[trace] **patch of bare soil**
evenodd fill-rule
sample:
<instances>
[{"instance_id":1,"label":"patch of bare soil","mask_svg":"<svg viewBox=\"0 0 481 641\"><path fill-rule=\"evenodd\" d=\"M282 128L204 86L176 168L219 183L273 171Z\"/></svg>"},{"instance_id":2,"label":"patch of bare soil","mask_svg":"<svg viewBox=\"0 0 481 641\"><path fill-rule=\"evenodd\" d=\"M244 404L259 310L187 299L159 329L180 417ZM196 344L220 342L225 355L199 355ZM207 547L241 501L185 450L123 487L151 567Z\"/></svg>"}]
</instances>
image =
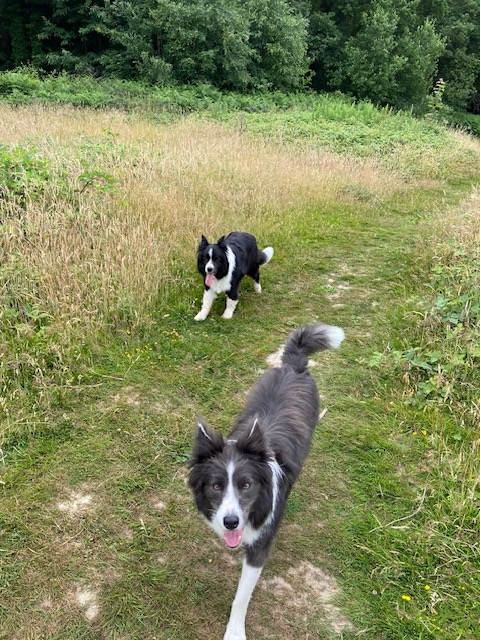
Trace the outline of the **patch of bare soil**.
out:
<instances>
[{"instance_id":1,"label":"patch of bare soil","mask_svg":"<svg viewBox=\"0 0 481 641\"><path fill-rule=\"evenodd\" d=\"M71 491L68 497L64 500L57 503L57 509L73 518L83 514L89 510L93 505L93 498L91 494L74 491Z\"/></svg>"},{"instance_id":2,"label":"patch of bare soil","mask_svg":"<svg viewBox=\"0 0 481 641\"><path fill-rule=\"evenodd\" d=\"M284 576L277 576L270 579L261 579L259 585L260 589L271 594L275 600L275 604L272 610L272 618L278 633L284 627L291 629L293 627L300 632L303 627L312 627L312 620L319 619L320 627L324 627L336 634L341 634L351 628L351 624L335 602L340 593L335 578L307 561L303 561L298 565L290 568ZM265 637L268 638L267 630Z\"/></svg>"},{"instance_id":3,"label":"patch of bare soil","mask_svg":"<svg viewBox=\"0 0 481 641\"><path fill-rule=\"evenodd\" d=\"M73 606L79 608L85 618L90 622L97 618L100 610L98 602L98 590L89 585L83 584L77 584L69 595L69 600Z\"/></svg>"}]
</instances>

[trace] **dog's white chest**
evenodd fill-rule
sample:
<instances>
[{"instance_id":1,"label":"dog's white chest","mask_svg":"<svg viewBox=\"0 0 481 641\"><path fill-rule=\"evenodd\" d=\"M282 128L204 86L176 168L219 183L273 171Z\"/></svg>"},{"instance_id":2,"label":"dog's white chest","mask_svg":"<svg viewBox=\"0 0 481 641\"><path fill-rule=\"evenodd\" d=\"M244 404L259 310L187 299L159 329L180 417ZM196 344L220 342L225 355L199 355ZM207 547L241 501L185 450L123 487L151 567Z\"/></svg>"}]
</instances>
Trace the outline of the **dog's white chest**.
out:
<instances>
[{"instance_id":1,"label":"dog's white chest","mask_svg":"<svg viewBox=\"0 0 481 641\"><path fill-rule=\"evenodd\" d=\"M215 279L209 289L216 295L229 291L231 287L232 278L236 263L235 255L231 248L227 247L226 253L229 266L227 275L220 279Z\"/></svg>"}]
</instances>

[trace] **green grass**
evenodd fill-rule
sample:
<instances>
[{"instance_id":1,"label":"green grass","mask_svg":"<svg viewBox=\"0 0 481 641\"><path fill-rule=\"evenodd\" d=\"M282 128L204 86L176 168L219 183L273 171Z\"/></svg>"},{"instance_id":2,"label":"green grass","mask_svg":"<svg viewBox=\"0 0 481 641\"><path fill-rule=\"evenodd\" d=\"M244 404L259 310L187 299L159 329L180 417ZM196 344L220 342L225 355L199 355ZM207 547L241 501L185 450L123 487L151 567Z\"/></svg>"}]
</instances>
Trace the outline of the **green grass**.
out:
<instances>
[{"instance_id":1,"label":"green grass","mask_svg":"<svg viewBox=\"0 0 481 641\"><path fill-rule=\"evenodd\" d=\"M26 112L52 137L14 138L1 151L8 190L2 194L3 232L16 251L0 267L2 304L1 338L0 635L4 638L221 638L240 570L239 555L228 555L196 514L185 481L193 427L199 414L225 433L241 408L247 391L293 327L318 319L344 327L347 338L340 350L320 355L313 370L328 410L317 431L306 466L290 498L285 519L248 614L247 628L250 638L470 639L479 637L478 418L478 373L479 285L477 245L477 201L469 199L477 179L477 150L473 141L406 117L331 100L321 119L336 126L322 128L318 109L301 103L294 116L274 110L242 116L219 109L223 125L212 129L212 114L185 130L174 123L143 124L142 116L119 118L79 111ZM100 262L88 243L80 245L77 270L60 279L69 262L66 247L54 245L63 267L54 283L75 285L80 304L53 303L44 293L56 291L45 273L31 272L48 253L43 238L80 242L85 235L107 255L137 223L174 238L166 269L153 292L130 290L128 277L108 280L109 306L77 274L95 264L99 282L109 264ZM202 289L195 271L195 238L247 224L276 253L262 274L263 292L259 298L245 281L233 322L222 321L220 299L205 323L194 323ZM334 150L325 171L330 188L302 183L294 170L310 175L309 158L324 159ZM158 202L170 204L177 217L148 217L146 200L134 198L143 189ZM185 136L186 154L169 174L168 162L173 138ZM174 190L177 180L189 206L186 214L181 200L163 201L158 185ZM274 162L265 175L254 159L265 151ZM234 147L233 130L243 137L233 156L225 155L223 144ZM74 128L83 116L89 124L88 140ZM163 257L154 252L145 267L154 271ZM201 169L190 167L198 146ZM215 165L207 141L223 161ZM91 181L82 194L79 175ZM108 227L112 236L101 236L100 224ZM354 179L351 174L360 165L365 172ZM6 110L5 119L24 117ZM127 222L116 236L115 222Z\"/></svg>"}]
</instances>

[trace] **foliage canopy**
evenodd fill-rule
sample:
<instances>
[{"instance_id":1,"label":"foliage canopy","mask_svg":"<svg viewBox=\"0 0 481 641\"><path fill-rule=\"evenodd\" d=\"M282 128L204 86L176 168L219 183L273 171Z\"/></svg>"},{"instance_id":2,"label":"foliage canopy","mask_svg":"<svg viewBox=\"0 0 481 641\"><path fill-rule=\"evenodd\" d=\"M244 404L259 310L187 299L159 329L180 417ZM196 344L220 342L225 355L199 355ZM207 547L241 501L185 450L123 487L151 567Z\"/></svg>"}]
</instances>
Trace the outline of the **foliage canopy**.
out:
<instances>
[{"instance_id":1,"label":"foliage canopy","mask_svg":"<svg viewBox=\"0 0 481 641\"><path fill-rule=\"evenodd\" d=\"M279 89L290 91L312 86L315 90L344 92L354 97L397 107L425 110L431 89L440 77L445 81L445 100L453 109L479 112L479 4L473 0L299 0L32 0L0 0L0 71L28 64L43 70L142 80L158 85L208 82L220 89L243 91Z\"/></svg>"}]
</instances>

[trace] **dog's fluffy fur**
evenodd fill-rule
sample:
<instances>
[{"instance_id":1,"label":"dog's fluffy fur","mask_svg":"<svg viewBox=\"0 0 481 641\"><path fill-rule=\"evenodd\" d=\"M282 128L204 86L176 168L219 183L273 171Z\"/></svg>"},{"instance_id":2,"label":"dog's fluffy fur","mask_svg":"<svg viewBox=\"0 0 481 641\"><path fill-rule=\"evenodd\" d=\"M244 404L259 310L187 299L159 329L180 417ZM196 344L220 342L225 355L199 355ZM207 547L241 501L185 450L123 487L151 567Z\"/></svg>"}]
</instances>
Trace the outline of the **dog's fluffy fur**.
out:
<instances>
[{"instance_id":1,"label":"dog's fluffy fur","mask_svg":"<svg viewBox=\"0 0 481 641\"><path fill-rule=\"evenodd\" d=\"M267 370L251 390L245 407L226 440L203 421L199 421L194 439L189 482L197 508L230 549L244 545L245 555L242 572L225 635L225 639L245 639L245 618L249 601L267 558L277 529L283 515L287 497L300 471L309 448L313 432L319 419L320 402L317 386L308 369L308 355L321 350L339 347L345 336L342 328L321 324L314 324L294 331L289 337L284 350L281 367Z\"/></svg>"},{"instance_id":2,"label":"dog's fluffy fur","mask_svg":"<svg viewBox=\"0 0 481 641\"><path fill-rule=\"evenodd\" d=\"M254 281L254 288L256 293L261 293L259 270L260 266L265 265L273 257L273 249L269 247L259 251L255 236L244 232L233 232L226 236L222 236L216 243L210 243L204 235L198 247L197 256L198 270L204 281L204 291L202 307L199 313L195 316L195 320L200 321L206 319L217 296L222 293L226 294L226 308L222 317L228 319L232 318L238 301L238 292L240 283L243 277L249 275Z\"/></svg>"}]
</instances>

